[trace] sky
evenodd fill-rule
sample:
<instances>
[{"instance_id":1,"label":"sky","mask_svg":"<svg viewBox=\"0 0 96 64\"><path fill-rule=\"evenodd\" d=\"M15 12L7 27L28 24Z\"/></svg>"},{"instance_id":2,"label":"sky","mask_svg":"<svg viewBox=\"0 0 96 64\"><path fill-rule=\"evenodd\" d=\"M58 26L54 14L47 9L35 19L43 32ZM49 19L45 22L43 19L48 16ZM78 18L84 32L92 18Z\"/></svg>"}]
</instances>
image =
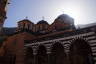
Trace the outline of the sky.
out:
<instances>
[{"instance_id":1,"label":"sky","mask_svg":"<svg viewBox=\"0 0 96 64\"><path fill-rule=\"evenodd\" d=\"M74 18L75 25L87 24L96 22L96 0L10 0L10 3L12 3L8 5L7 12L7 20L6 18L4 26L7 27L15 27L17 26L17 22L21 20L26 19L26 17L30 20L36 24L38 21L42 20L42 18L43 16L45 21L46 20L50 25L59 15L63 14L67 14L72 17Z\"/></svg>"}]
</instances>

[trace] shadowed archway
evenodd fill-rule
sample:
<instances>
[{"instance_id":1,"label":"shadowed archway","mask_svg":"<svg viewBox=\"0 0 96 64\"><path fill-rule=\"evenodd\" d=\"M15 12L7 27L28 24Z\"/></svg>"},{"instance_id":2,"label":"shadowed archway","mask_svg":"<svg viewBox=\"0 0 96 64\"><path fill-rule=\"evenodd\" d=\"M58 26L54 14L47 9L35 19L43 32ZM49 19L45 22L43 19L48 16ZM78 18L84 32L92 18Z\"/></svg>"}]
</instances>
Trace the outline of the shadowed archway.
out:
<instances>
[{"instance_id":1,"label":"shadowed archway","mask_svg":"<svg viewBox=\"0 0 96 64\"><path fill-rule=\"evenodd\" d=\"M25 53L25 64L33 64L34 62L34 58L33 51L31 47L27 47L29 48L26 48Z\"/></svg>"},{"instance_id":2,"label":"shadowed archway","mask_svg":"<svg viewBox=\"0 0 96 64\"><path fill-rule=\"evenodd\" d=\"M41 45L38 47L37 54L37 60L36 64L47 64L48 63L47 58L47 53L46 55L47 51L45 47L46 46Z\"/></svg>"},{"instance_id":3,"label":"shadowed archway","mask_svg":"<svg viewBox=\"0 0 96 64\"><path fill-rule=\"evenodd\" d=\"M50 57L51 63L52 64L66 64L66 54L65 54L63 45L57 42L58 43L56 43L52 46L51 55L51 59Z\"/></svg>"},{"instance_id":4,"label":"shadowed archway","mask_svg":"<svg viewBox=\"0 0 96 64\"><path fill-rule=\"evenodd\" d=\"M70 50L70 60L71 64L93 64L92 58L91 49L87 42L86 41L81 39L79 39L75 40L71 45Z\"/></svg>"}]
</instances>

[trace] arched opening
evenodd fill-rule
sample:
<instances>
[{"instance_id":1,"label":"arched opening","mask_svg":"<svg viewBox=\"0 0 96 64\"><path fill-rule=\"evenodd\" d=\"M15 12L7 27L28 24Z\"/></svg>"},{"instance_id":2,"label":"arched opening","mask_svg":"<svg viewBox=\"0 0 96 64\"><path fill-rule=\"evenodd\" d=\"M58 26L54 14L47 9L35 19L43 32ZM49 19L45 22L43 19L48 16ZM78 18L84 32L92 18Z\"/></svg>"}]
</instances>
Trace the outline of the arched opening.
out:
<instances>
[{"instance_id":1,"label":"arched opening","mask_svg":"<svg viewBox=\"0 0 96 64\"><path fill-rule=\"evenodd\" d=\"M37 63L35 64L47 64L49 62L47 60L47 56L46 51L47 53L45 46L41 45L40 45L37 51Z\"/></svg>"},{"instance_id":2,"label":"arched opening","mask_svg":"<svg viewBox=\"0 0 96 64\"><path fill-rule=\"evenodd\" d=\"M65 54L63 45L59 43L55 43L52 47L51 53L51 57L50 60L51 64L66 64L66 54Z\"/></svg>"},{"instance_id":3,"label":"arched opening","mask_svg":"<svg viewBox=\"0 0 96 64\"><path fill-rule=\"evenodd\" d=\"M79 39L77 40L76 40L71 44L70 51L70 60L71 64L93 64L92 58L91 49L87 42L85 40Z\"/></svg>"},{"instance_id":4,"label":"arched opening","mask_svg":"<svg viewBox=\"0 0 96 64\"><path fill-rule=\"evenodd\" d=\"M29 48L26 48L25 55L25 64L33 64L34 62L34 60L33 51L31 47L27 47Z\"/></svg>"}]
</instances>

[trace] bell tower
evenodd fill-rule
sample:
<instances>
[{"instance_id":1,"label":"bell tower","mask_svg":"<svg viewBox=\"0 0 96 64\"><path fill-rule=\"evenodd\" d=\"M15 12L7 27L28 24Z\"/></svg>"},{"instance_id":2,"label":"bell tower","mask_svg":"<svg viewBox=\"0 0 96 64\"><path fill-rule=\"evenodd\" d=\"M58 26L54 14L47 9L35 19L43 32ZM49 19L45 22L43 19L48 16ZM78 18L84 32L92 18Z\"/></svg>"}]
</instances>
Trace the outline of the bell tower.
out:
<instances>
[{"instance_id":1,"label":"bell tower","mask_svg":"<svg viewBox=\"0 0 96 64\"><path fill-rule=\"evenodd\" d=\"M2 32L2 30L4 22L7 17L6 16L6 9L8 4L8 0L0 0L0 35Z\"/></svg>"}]
</instances>

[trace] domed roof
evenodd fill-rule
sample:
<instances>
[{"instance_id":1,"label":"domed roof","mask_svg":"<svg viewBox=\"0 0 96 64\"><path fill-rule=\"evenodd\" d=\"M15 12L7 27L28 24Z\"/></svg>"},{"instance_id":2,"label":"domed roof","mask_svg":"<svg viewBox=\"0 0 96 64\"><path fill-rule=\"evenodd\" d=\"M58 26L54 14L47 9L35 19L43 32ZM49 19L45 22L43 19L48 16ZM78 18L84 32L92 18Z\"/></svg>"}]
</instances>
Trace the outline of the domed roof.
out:
<instances>
[{"instance_id":1,"label":"domed roof","mask_svg":"<svg viewBox=\"0 0 96 64\"><path fill-rule=\"evenodd\" d=\"M70 17L66 14L62 14L57 17L59 18L63 18Z\"/></svg>"},{"instance_id":2,"label":"domed roof","mask_svg":"<svg viewBox=\"0 0 96 64\"><path fill-rule=\"evenodd\" d=\"M68 15L66 14L62 14L58 16L55 20L63 21L65 23L69 23L67 24L71 23L74 23L74 19Z\"/></svg>"},{"instance_id":3,"label":"domed roof","mask_svg":"<svg viewBox=\"0 0 96 64\"><path fill-rule=\"evenodd\" d=\"M33 22L32 22L28 19L24 19L20 21L17 23L24 22L28 22L34 24Z\"/></svg>"},{"instance_id":4,"label":"domed roof","mask_svg":"<svg viewBox=\"0 0 96 64\"><path fill-rule=\"evenodd\" d=\"M48 22L44 20L42 20L37 23L38 24L48 24Z\"/></svg>"}]
</instances>

